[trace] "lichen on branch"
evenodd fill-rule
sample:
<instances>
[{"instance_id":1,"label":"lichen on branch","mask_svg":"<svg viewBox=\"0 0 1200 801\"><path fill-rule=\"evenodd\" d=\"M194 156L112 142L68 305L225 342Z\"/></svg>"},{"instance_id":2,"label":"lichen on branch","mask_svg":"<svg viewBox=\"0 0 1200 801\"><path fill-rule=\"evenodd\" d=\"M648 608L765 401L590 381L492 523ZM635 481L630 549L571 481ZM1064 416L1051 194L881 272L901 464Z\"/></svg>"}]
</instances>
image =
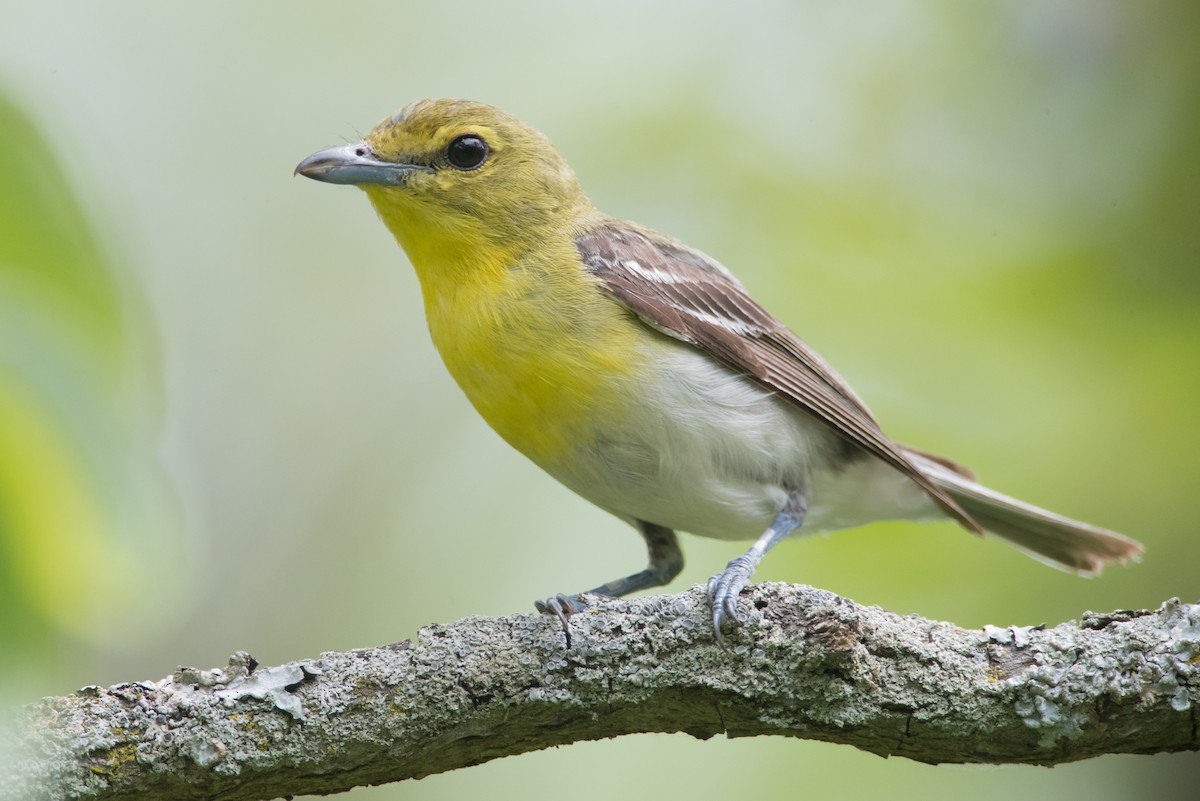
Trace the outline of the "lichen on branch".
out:
<instances>
[{"instance_id":1,"label":"lichen on branch","mask_svg":"<svg viewBox=\"0 0 1200 801\"><path fill-rule=\"evenodd\" d=\"M1198 750L1196 706L1200 701L1200 606L1168 600L1158 610L1084 615L1081 620L1050 627L990 627L974 630L868 607L810 587L760 583L743 595L744 626L727 636L727 649L716 645L703 590L629 601L598 599L573 619L569 649L556 621L532 615L469 619L422 629L415 641L345 652L268 668L239 652L220 670L182 668L161 681L88 688L20 708L0 747L8 768L0 778L0 799L257 799L334 791L428 775L560 744L644 732L685 732L697 737L780 735L842 743L868 751L926 762L1056 764L1104 754Z\"/></svg>"}]
</instances>

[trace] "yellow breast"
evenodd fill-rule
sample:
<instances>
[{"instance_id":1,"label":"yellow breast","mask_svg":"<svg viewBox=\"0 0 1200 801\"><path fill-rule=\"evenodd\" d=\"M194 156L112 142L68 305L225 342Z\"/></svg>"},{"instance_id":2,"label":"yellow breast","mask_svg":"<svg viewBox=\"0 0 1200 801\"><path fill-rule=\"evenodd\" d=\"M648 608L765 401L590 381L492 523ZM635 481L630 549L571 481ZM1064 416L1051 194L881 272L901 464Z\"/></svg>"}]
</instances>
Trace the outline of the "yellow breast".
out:
<instances>
[{"instance_id":1,"label":"yellow breast","mask_svg":"<svg viewBox=\"0 0 1200 801\"><path fill-rule=\"evenodd\" d=\"M442 269L419 269L430 333L448 369L479 413L507 442L546 468L593 442L598 428L620 426L631 381L638 369L636 345L637 325L623 309L603 294L581 265L571 261L572 252L562 252L558 263L543 261L508 266L475 264L467 281Z\"/></svg>"}]
</instances>

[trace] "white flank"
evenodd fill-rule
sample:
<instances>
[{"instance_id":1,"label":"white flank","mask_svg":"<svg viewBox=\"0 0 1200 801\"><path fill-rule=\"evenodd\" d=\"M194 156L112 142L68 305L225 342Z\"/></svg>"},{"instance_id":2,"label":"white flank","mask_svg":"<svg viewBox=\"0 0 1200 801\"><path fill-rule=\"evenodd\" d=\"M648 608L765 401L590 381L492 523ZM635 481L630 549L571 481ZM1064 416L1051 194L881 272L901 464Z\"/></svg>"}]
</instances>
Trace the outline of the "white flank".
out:
<instances>
[{"instance_id":1,"label":"white flank","mask_svg":"<svg viewBox=\"0 0 1200 801\"><path fill-rule=\"evenodd\" d=\"M691 346L676 340L656 339L645 345L653 349L649 363L656 365L618 423L596 425L594 441L576 453L568 463L542 466L576 493L627 521L643 520L706 537L751 540L760 537L786 502L790 489L810 488L810 518L795 536L860 524L878 519L937 516L931 501L909 478L870 456L848 467L838 465L842 448L834 431L796 408L793 404Z\"/></svg>"}]
</instances>

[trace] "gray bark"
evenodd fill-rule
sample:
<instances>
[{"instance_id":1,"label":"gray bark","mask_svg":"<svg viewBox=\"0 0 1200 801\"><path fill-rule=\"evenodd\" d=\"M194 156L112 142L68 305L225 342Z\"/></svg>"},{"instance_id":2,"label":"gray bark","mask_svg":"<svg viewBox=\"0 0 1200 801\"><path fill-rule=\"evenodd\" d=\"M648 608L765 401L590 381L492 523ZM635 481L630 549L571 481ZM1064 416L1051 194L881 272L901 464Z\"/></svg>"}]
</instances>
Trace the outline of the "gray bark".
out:
<instances>
[{"instance_id":1,"label":"gray bark","mask_svg":"<svg viewBox=\"0 0 1200 801\"><path fill-rule=\"evenodd\" d=\"M1056 764L1109 753L1147 753L1198 749L1196 704L1200 701L1200 606L1167 601L1159 610L1094 614L1055 627L960 629L950 624L863 607L829 593L802 586L759 584L741 599L746 618L725 649L716 646L702 590L632 601L601 601L571 619L571 647L555 620L530 615L478 618L422 629L416 640L266 668L239 652L220 670L182 668L163 680L86 688L20 708L7 729L0 799L259 799L324 792L429 775L549 746L640 732L685 732L699 738L772 734L843 743L872 752L928 762Z\"/></svg>"}]
</instances>

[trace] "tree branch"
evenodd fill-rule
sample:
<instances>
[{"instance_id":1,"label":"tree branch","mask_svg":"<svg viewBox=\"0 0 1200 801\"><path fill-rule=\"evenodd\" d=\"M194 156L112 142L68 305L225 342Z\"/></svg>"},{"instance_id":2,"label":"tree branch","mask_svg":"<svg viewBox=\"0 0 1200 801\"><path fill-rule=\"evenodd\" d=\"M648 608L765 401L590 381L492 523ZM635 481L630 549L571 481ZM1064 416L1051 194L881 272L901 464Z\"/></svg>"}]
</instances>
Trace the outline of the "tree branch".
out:
<instances>
[{"instance_id":1,"label":"tree branch","mask_svg":"<svg viewBox=\"0 0 1200 801\"><path fill-rule=\"evenodd\" d=\"M555 620L529 615L476 619L422 629L417 640L262 669L247 654L235 654L227 668L203 671L184 667L162 681L89 688L22 707L0 750L9 764L0 780L2 799L264 799L295 794L326 793L436 773L555 745L640 732L686 732L698 738L771 734L844 743L867 751L928 762L1023 763L1050 765L1104 754L1198 750L1196 706L1200 701L1200 606L1167 601L1159 610L1094 614L1058 626L970 631L913 616L903 617L804 586L759 584L742 598L746 621L725 651L715 645L703 590L631 601L601 601L573 618L570 649Z\"/></svg>"}]
</instances>

